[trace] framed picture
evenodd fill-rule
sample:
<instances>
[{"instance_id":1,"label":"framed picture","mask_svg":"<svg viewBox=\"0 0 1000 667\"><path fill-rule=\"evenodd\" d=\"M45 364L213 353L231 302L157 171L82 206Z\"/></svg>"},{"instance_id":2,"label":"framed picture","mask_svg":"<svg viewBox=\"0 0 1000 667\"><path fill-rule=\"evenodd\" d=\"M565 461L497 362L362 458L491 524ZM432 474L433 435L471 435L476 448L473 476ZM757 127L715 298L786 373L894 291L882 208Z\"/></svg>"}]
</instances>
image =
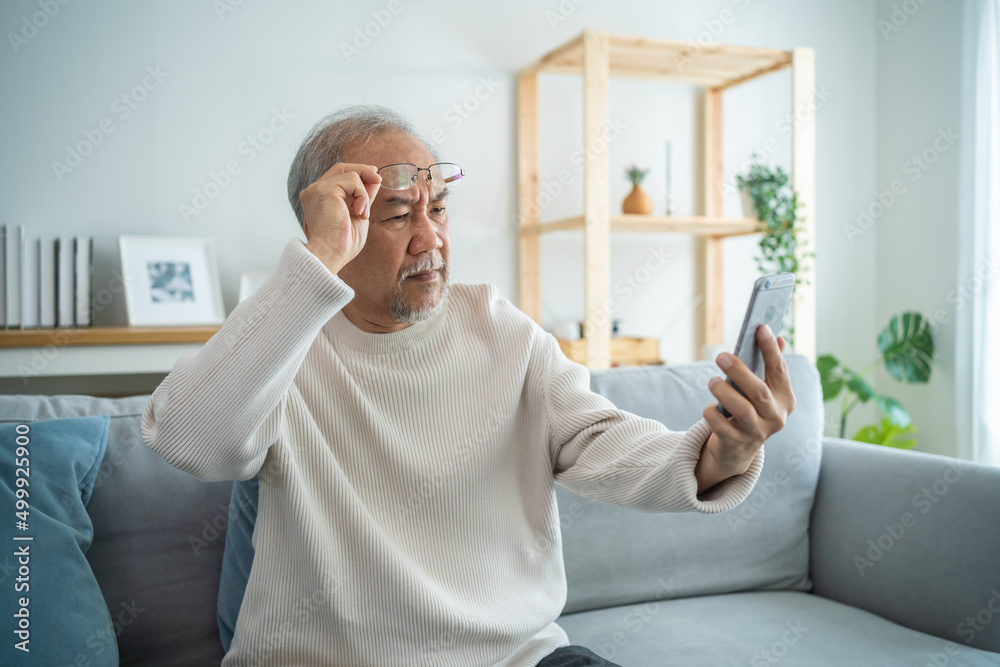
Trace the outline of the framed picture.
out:
<instances>
[{"instance_id":1,"label":"framed picture","mask_svg":"<svg viewBox=\"0 0 1000 667\"><path fill-rule=\"evenodd\" d=\"M130 326L188 326L222 324L225 316L213 243L210 238L123 235L118 238L125 287L126 307Z\"/></svg>"},{"instance_id":2,"label":"framed picture","mask_svg":"<svg viewBox=\"0 0 1000 667\"><path fill-rule=\"evenodd\" d=\"M253 295L264 281L271 275L272 271L258 271L254 272L246 272L242 273L239 291L239 303Z\"/></svg>"}]
</instances>

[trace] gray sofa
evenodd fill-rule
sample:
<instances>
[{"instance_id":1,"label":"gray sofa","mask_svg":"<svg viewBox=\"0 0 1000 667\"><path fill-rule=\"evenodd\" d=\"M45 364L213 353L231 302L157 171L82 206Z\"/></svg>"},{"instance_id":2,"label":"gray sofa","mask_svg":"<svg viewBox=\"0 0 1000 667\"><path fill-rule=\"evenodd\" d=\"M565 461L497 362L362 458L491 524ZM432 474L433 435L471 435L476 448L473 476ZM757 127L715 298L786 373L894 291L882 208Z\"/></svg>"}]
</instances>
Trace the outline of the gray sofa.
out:
<instances>
[{"instance_id":1,"label":"gray sofa","mask_svg":"<svg viewBox=\"0 0 1000 667\"><path fill-rule=\"evenodd\" d=\"M764 471L748 500L724 514L645 514L598 503L557 486L569 593L561 624L573 640L622 665L1000 665L1000 470L942 457L892 450L822 437L823 412L817 373L805 357L788 356L798 406L783 431L767 441ZM110 439L88 508L95 537L87 555L113 617L122 665L217 665L222 657L216 617L216 596L230 508L231 483L206 483L171 467L144 445L138 425L148 395L111 399L75 395L45 396L0 396L0 423L100 414L111 414ZM592 387L623 409L659 420L671 429L687 429L711 400L705 381L718 370L708 362L673 366L614 369L592 373Z\"/></svg>"}]
</instances>

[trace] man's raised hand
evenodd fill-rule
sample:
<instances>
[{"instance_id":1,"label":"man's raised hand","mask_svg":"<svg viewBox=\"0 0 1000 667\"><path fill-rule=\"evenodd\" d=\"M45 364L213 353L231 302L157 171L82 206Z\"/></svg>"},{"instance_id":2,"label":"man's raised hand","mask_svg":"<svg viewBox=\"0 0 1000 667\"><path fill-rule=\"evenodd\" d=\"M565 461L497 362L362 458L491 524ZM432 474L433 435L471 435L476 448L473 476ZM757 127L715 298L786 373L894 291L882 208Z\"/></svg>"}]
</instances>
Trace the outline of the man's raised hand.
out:
<instances>
[{"instance_id":1,"label":"man's raised hand","mask_svg":"<svg viewBox=\"0 0 1000 667\"><path fill-rule=\"evenodd\" d=\"M765 440L783 427L796 402L783 352L785 345L783 338L775 336L767 325L761 325L755 333L765 366L765 380L761 380L737 356L726 353L720 354L718 360L726 373L744 392L745 397L721 378L713 377L709 382L709 390L732 416L726 419L714 403L706 407L703 414L712 431L703 448L695 470L699 494L726 478L745 472Z\"/></svg>"},{"instance_id":2,"label":"man's raised hand","mask_svg":"<svg viewBox=\"0 0 1000 667\"><path fill-rule=\"evenodd\" d=\"M310 185L299 194L304 214L303 228L307 238L306 247L324 263L331 272L335 274L361 251L367 239L370 209L380 187L381 179L375 166L350 163L337 163L319 179Z\"/></svg>"}]
</instances>

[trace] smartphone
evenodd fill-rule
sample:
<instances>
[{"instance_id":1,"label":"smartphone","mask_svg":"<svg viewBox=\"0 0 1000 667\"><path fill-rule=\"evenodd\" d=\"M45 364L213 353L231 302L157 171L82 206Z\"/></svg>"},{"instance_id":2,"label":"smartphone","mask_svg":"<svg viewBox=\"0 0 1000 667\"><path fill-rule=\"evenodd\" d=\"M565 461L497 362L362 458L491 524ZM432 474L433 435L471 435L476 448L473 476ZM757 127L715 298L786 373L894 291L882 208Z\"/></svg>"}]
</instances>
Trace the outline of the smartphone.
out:
<instances>
[{"instance_id":1,"label":"smartphone","mask_svg":"<svg viewBox=\"0 0 1000 667\"><path fill-rule=\"evenodd\" d=\"M763 380L765 376L765 368L761 352L756 340L756 330L762 324L768 324L776 336L780 333L783 319L792 295L796 279L792 272L763 276L755 282L734 353L753 372ZM740 394L745 396L744 392L727 376L727 380ZM719 402L718 409L725 417L732 416Z\"/></svg>"}]
</instances>

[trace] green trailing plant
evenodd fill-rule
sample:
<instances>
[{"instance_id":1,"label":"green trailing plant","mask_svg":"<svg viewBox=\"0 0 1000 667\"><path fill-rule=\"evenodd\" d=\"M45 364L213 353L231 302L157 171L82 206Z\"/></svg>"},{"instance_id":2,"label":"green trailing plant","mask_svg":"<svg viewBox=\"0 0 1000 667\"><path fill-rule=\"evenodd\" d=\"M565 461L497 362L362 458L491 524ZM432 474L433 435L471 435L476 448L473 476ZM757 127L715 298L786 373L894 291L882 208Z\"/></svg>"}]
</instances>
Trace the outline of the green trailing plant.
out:
<instances>
[{"instance_id":1,"label":"green trailing plant","mask_svg":"<svg viewBox=\"0 0 1000 667\"><path fill-rule=\"evenodd\" d=\"M789 175L779 166L771 168L764 164L760 155L754 153L752 165L745 174L737 174L736 179L739 188L748 194L760 225L761 238L759 242L760 254L754 258L758 269L763 275L788 272L796 275L796 285L810 282L802 276L806 268L801 265L797 251L801 241L802 228L798 224L801 220L798 211L801 206L796 192L789 184ZM788 328L785 338L793 345L794 329ZM805 256L814 256L813 252Z\"/></svg>"},{"instance_id":2,"label":"green trailing plant","mask_svg":"<svg viewBox=\"0 0 1000 667\"><path fill-rule=\"evenodd\" d=\"M632 185L638 185L642 182L649 170L650 169L640 169L637 165L633 165L627 166L625 170L626 176Z\"/></svg>"},{"instance_id":3,"label":"green trailing plant","mask_svg":"<svg viewBox=\"0 0 1000 667\"><path fill-rule=\"evenodd\" d=\"M824 402L841 397L839 436L845 437L847 418L851 410L859 404L871 401L883 415L880 423L863 427L853 436L855 440L894 447L911 448L917 441L909 436L916 432L909 414L898 400L875 391L863 377L879 366L883 366L896 381L907 383L928 383L933 368L934 344L932 330L927 320L919 312L907 311L892 317L879 334L876 342L882 355L859 371L852 370L832 355L819 356L816 363L821 379Z\"/></svg>"},{"instance_id":4,"label":"green trailing plant","mask_svg":"<svg viewBox=\"0 0 1000 667\"><path fill-rule=\"evenodd\" d=\"M802 268L796 253L800 242L801 228L797 224L800 220L798 210L801 206L796 192L789 184L789 177L779 165L773 169L762 163L759 155L754 154L752 165L746 174L737 174L736 179L738 186L749 194L757 217L761 224L762 237L759 243L761 254L755 258L759 270L764 274L788 272L796 274L797 284L802 281Z\"/></svg>"}]
</instances>

